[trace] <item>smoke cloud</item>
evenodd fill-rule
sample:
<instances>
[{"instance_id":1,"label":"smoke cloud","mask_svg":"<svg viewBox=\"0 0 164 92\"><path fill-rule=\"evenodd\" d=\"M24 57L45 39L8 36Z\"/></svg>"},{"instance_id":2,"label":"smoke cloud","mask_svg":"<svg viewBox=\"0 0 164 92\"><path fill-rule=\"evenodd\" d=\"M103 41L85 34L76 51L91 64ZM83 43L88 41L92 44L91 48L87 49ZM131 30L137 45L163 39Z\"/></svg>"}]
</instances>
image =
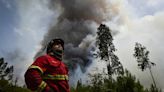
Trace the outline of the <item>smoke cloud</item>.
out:
<instances>
[{"instance_id":1,"label":"smoke cloud","mask_svg":"<svg viewBox=\"0 0 164 92\"><path fill-rule=\"evenodd\" d=\"M36 54L36 57L43 53L43 50L50 40L56 38L62 38L65 42L65 53L64 62L68 63L71 73L71 75L75 74L75 71L78 67L79 66L81 70L81 72L85 72L87 67L92 63L92 55L90 52L94 50L94 43L97 29L96 29L99 25L101 23L104 21L109 21L110 19L111 21L114 16L118 15L118 9L112 5L110 1L104 0L61 0L59 1L55 0L51 0L51 2L50 9L54 10L58 9L59 13L60 13L58 18L57 23L52 26L46 34L41 44L42 46L41 50Z\"/></svg>"}]
</instances>

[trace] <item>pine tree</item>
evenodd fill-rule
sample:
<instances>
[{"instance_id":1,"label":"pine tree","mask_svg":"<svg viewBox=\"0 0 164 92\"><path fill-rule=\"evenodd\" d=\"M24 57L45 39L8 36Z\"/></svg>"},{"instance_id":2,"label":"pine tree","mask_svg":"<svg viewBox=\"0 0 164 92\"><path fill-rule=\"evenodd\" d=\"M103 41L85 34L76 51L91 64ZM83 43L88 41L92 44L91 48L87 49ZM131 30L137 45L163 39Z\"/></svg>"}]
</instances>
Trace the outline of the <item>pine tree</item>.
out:
<instances>
[{"instance_id":1,"label":"pine tree","mask_svg":"<svg viewBox=\"0 0 164 92\"><path fill-rule=\"evenodd\" d=\"M14 67L12 66L8 66L8 63L3 61L5 60L2 58L0 58L0 79L5 79L6 78L8 80L12 80L13 76Z\"/></svg>"},{"instance_id":2,"label":"pine tree","mask_svg":"<svg viewBox=\"0 0 164 92\"><path fill-rule=\"evenodd\" d=\"M147 55L149 55L149 51L145 49L147 48L143 46L139 43L136 43L135 45L134 52L136 53L133 54L135 58L136 58L138 63L138 67L143 71L148 68L150 72L153 82L153 83L156 89L156 85L154 77L152 73L151 67L155 65L155 63L154 63L149 60L149 56Z\"/></svg>"},{"instance_id":3,"label":"pine tree","mask_svg":"<svg viewBox=\"0 0 164 92\"><path fill-rule=\"evenodd\" d=\"M13 76L14 66L8 66L8 63L3 60L5 59L1 58L0 59L0 92L32 92L26 88L20 87L17 85L16 84L18 80L18 78L15 79L15 85L12 84L13 80Z\"/></svg>"},{"instance_id":4,"label":"pine tree","mask_svg":"<svg viewBox=\"0 0 164 92\"><path fill-rule=\"evenodd\" d=\"M117 74L123 74L123 67L120 61L119 62L119 58L113 53L116 51L115 47L113 43L113 38L111 34L111 31L106 25L102 24L98 27L97 37L96 40L96 44L99 50L97 53L97 56L101 58L101 60L106 61L107 63L107 67L108 73L111 77L114 73Z\"/></svg>"}]
</instances>

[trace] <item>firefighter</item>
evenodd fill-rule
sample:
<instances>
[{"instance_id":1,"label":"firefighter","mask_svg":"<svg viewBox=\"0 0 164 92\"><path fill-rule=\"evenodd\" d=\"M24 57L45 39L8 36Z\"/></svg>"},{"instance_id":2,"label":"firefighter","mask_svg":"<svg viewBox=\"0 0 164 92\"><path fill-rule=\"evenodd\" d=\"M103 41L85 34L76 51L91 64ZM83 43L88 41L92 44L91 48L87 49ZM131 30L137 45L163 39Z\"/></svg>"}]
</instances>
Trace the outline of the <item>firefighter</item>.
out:
<instances>
[{"instance_id":1,"label":"firefighter","mask_svg":"<svg viewBox=\"0 0 164 92\"><path fill-rule=\"evenodd\" d=\"M28 88L33 92L70 92L68 81L68 68L66 66L62 61L63 54L64 48L64 41L61 39L52 39L47 46L47 50L45 55L38 57L28 69L25 74L25 82Z\"/></svg>"}]
</instances>

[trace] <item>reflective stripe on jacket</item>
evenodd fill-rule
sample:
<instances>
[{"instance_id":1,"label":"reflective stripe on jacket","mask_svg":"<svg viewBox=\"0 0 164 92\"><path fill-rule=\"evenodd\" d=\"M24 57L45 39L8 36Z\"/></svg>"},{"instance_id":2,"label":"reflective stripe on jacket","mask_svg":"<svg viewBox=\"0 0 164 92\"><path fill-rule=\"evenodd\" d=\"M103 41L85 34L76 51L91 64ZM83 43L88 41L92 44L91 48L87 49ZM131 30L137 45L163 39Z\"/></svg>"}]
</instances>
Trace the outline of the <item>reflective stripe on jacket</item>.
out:
<instances>
[{"instance_id":1,"label":"reflective stripe on jacket","mask_svg":"<svg viewBox=\"0 0 164 92\"><path fill-rule=\"evenodd\" d=\"M28 69L25 75L25 81L27 85L27 87L33 91L42 92L50 92L48 91L46 90L51 88L55 91L53 92L70 92L69 86L68 83L68 69L63 62L58 60L53 57L48 55L43 55L45 56L38 57L34 62ZM31 72L32 71L34 72Z\"/></svg>"},{"instance_id":2,"label":"reflective stripe on jacket","mask_svg":"<svg viewBox=\"0 0 164 92\"><path fill-rule=\"evenodd\" d=\"M45 80L47 79L56 80L68 80L68 76L66 75L46 75L48 76L43 76L44 81Z\"/></svg>"}]
</instances>

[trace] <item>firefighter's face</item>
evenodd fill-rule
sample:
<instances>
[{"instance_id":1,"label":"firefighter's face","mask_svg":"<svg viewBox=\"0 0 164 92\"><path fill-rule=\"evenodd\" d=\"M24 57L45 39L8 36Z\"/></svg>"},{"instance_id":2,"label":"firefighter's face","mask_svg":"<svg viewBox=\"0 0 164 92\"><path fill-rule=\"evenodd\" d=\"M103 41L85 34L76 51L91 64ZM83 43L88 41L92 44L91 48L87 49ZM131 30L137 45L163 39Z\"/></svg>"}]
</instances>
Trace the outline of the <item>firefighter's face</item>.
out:
<instances>
[{"instance_id":1,"label":"firefighter's face","mask_svg":"<svg viewBox=\"0 0 164 92\"><path fill-rule=\"evenodd\" d=\"M55 50L63 50L63 48L61 44L57 43L55 44L54 44L52 48Z\"/></svg>"}]
</instances>

